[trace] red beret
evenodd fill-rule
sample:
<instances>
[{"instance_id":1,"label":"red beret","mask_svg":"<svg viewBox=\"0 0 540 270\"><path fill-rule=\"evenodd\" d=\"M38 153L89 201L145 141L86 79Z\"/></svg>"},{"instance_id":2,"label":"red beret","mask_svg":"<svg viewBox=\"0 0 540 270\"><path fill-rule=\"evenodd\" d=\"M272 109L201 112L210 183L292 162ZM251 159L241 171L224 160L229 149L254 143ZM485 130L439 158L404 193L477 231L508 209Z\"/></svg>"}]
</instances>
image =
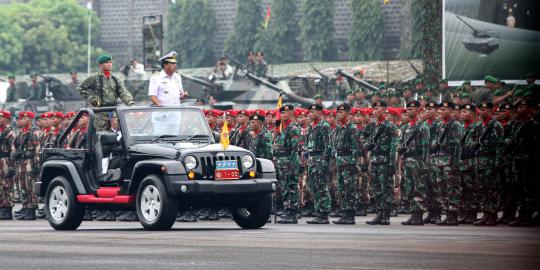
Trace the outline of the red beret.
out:
<instances>
[{"instance_id":1,"label":"red beret","mask_svg":"<svg viewBox=\"0 0 540 270\"><path fill-rule=\"evenodd\" d=\"M11 117L11 113L9 111L1 110L0 111L0 117L4 117L10 119Z\"/></svg>"},{"instance_id":2,"label":"red beret","mask_svg":"<svg viewBox=\"0 0 540 270\"><path fill-rule=\"evenodd\" d=\"M327 116L332 116L336 117L337 113L337 111L335 110L329 110Z\"/></svg>"},{"instance_id":3,"label":"red beret","mask_svg":"<svg viewBox=\"0 0 540 270\"><path fill-rule=\"evenodd\" d=\"M266 112L266 116L271 115L271 116L275 115L275 110L269 110L267 111Z\"/></svg>"},{"instance_id":4,"label":"red beret","mask_svg":"<svg viewBox=\"0 0 540 270\"><path fill-rule=\"evenodd\" d=\"M203 108L203 112L205 116L208 115L209 111L210 110L204 109Z\"/></svg>"},{"instance_id":5,"label":"red beret","mask_svg":"<svg viewBox=\"0 0 540 270\"><path fill-rule=\"evenodd\" d=\"M249 117L251 114L252 113L248 110L243 109L238 111L238 115L244 115Z\"/></svg>"},{"instance_id":6,"label":"red beret","mask_svg":"<svg viewBox=\"0 0 540 270\"><path fill-rule=\"evenodd\" d=\"M218 117L222 115L223 113L223 111L216 109L212 109L211 111L210 109L210 114L215 117Z\"/></svg>"},{"instance_id":7,"label":"red beret","mask_svg":"<svg viewBox=\"0 0 540 270\"><path fill-rule=\"evenodd\" d=\"M49 117L53 117L62 118L64 117L64 114L61 112L50 112L49 115Z\"/></svg>"},{"instance_id":8,"label":"red beret","mask_svg":"<svg viewBox=\"0 0 540 270\"><path fill-rule=\"evenodd\" d=\"M48 112L44 112L46 113L41 113L39 116L40 119L44 118L48 118L49 116L48 117Z\"/></svg>"},{"instance_id":9,"label":"red beret","mask_svg":"<svg viewBox=\"0 0 540 270\"><path fill-rule=\"evenodd\" d=\"M75 112L67 112L64 116L64 118L71 118L75 116Z\"/></svg>"},{"instance_id":10,"label":"red beret","mask_svg":"<svg viewBox=\"0 0 540 270\"><path fill-rule=\"evenodd\" d=\"M35 118L35 113L30 111L21 111L23 112L19 112L18 116L19 118L26 117Z\"/></svg>"},{"instance_id":11,"label":"red beret","mask_svg":"<svg viewBox=\"0 0 540 270\"><path fill-rule=\"evenodd\" d=\"M327 116L329 114L330 110L326 109L323 109L322 112L323 115Z\"/></svg>"},{"instance_id":12,"label":"red beret","mask_svg":"<svg viewBox=\"0 0 540 270\"><path fill-rule=\"evenodd\" d=\"M261 116L265 116L266 114L266 110L260 109L257 110L256 111L255 109L254 114Z\"/></svg>"},{"instance_id":13,"label":"red beret","mask_svg":"<svg viewBox=\"0 0 540 270\"><path fill-rule=\"evenodd\" d=\"M402 111L402 109L401 108L389 107L388 107L386 111L388 113L392 115L399 116L401 115Z\"/></svg>"},{"instance_id":14,"label":"red beret","mask_svg":"<svg viewBox=\"0 0 540 270\"><path fill-rule=\"evenodd\" d=\"M236 117L237 115L238 114L236 110L232 110L233 109L229 110L226 110L225 113L227 116L231 116Z\"/></svg>"}]
</instances>

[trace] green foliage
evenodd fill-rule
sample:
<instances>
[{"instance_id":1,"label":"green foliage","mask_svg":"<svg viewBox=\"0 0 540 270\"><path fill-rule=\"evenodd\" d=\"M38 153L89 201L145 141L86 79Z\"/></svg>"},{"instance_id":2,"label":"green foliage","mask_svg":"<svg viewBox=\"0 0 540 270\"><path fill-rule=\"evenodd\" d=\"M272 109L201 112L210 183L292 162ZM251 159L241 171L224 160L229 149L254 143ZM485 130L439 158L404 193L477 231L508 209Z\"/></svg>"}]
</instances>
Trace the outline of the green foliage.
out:
<instances>
[{"instance_id":1,"label":"green foliage","mask_svg":"<svg viewBox=\"0 0 540 270\"><path fill-rule=\"evenodd\" d=\"M351 60L359 60L363 61L380 60L383 55L384 46L382 46L384 37L384 15L381 6L381 2L377 1L352 0L352 11L353 23L349 38L349 56Z\"/></svg>"},{"instance_id":2,"label":"green foliage","mask_svg":"<svg viewBox=\"0 0 540 270\"><path fill-rule=\"evenodd\" d=\"M301 8L302 17L300 21L301 33L300 37L302 44L304 56L304 60L309 61L331 61L337 59L337 48L334 42L333 36L334 36L333 16L334 12L334 5L327 0L312 0L304 2Z\"/></svg>"},{"instance_id":3,"label":"green foliage","mask_svg":"<svg viewBox=\"0 0 540 270\"><path fill-rule=\"evenodd\" d=\"M175 13L177 17L172 20L178 20L174 25L175 28L168 31L174 32L174 40L170 40L169 48L178 52L180 58L179 65L184 68L189 68L207 66L213 66L215 59L212 48L215 28L215 20L212 8L207 0L192 0L184 2L181 13Z\"/></svg>"},{"instance_id":4,"label":"green foliage","mask_svg":"<svg viewBox=\"0 0 540 270\"><path fill-rule=\"evenodd\" d=\"M255 39L257 32L257 28L263 22L263 18L261 6L261 0L238 0L237 5L236 16L234 24L234 29L232 35L226 40L224 52L237 59L244 59L247 51L254 49Z\"/></svg>"},{"instance_id":5,"label":"green foliage","mask_svg":"<svg viewBox=\"0 0 540 270\"><path fill-rule=\"evenodd\" d=\"M167 32L165 38L167 46L167 51L171 51L176 49L180 47L179 40L179 33L178 29L180 29L180 17L182 13L184 2L183 0L178 0L173 4L169 5L167 13Z\"/></svg>"},{"instance_id":6,"label":"green foliage","mask_svg":"<svg viewBox=\"0 0 540 270\"><path fill-rule=\"evenodd\" d=\"M88 11L85 7L79 5L76 0L35 0L28 3L15 3L4 5L0 11L0 24L2 31L0 35L1 44L0 49L0 71L8 71L14 73L30 73L34 72L47 73L67 72L71 70L85 70L87 63L87 43ZM94 43L98 34L99 20L96 14L91 12ZM94 55L103 51L98 48L91 48ZM5 46L2 44L10 44Z\"/></svg>"},{"instance_id":7,"label":"green foliage","mask_svg":"<svg viewBox=\"0 0 540 270\"><path fill-rule=\"evenodd\" d=\"M271 7L271 16L268 24L268 28L264 29L263 24L259 27L259 31L257 35L257 41L255 47L256 51L261 51L265 53L265 58L270 62L274 64L294 62L298 60L295 57L300 49L300 44L298 40L298 36L300 33L300 28L298 22L295 18L297 10L296 4L292 1L286 0L273 0Z\"/></svg>"}]
</instances>

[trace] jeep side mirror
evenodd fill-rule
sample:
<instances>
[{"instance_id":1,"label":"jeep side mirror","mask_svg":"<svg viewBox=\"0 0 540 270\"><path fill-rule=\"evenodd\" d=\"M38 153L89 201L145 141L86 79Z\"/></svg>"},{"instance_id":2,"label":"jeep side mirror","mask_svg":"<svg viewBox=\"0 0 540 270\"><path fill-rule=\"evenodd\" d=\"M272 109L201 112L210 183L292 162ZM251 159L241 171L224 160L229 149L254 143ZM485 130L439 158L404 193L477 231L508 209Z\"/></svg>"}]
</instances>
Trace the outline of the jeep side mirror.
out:
<instances>
[{"instance_id":1,"label":"jeep side mirror","mask_svg":"<svg viewBox=\"0 0 540 270\"><path fill-rule=\"evenodd\" d=\"M108 133L103 133L99 135L99 136L102 146L111 146L117 144L118 144L118 134L110 132L106 132Z\"/></svg>"},{"instance_id":2,"label":"jeep side mirror","mask_svg":"<svg viewBox=\"0 0 540 270\"><path fill-rule=\"evenodd\" d=\"M221 139L220 133L214 131L213 133L212 131L215 143L221 142L220 141L220 137Z\"/></svg>"}]
</instances>

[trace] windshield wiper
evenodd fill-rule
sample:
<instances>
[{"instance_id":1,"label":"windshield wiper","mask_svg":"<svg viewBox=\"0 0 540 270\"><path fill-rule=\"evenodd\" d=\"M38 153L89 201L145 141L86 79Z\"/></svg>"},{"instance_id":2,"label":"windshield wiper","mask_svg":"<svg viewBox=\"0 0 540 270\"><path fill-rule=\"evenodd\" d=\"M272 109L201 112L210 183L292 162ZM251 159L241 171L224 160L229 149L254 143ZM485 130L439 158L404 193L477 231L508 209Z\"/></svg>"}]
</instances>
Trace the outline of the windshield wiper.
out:
<instances>
[{"instance_id":1,"label":"windshield wiper","mask_svg":"<svg viewBox=\"0 0 540 270\"><path fill-rule=\"evenodd\" d=\"M151 139L150 142L152 143L158 140L166 138L178 137L177 135L173 135L164 134L157 136Z\"/></svg>"},{"instance_id":2,"label":"windshield wiper","mask_svg":"<svg viewBox=\"0 0 540 270\"><path fill-rule=\"evenodd\" d=\"M191 136L190 136L186 138L184 138L180 141L189 141L193 139L204 138L208 138L211 136L204 134L196 134Z\"/></svg>"}]
</instances>

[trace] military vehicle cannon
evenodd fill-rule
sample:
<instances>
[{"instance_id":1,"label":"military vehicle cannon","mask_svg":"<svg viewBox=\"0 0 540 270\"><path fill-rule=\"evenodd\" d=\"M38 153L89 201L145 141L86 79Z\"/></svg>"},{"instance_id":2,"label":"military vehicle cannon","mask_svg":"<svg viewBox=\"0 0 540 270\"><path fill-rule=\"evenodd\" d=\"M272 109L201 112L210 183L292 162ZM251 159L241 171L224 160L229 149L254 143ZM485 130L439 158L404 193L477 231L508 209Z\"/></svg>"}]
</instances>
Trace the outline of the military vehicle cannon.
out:
<instances>
[{"instance_id":1,"label":"military vehicle cannon","mask_svg":"<svg viewBox=\"0 0 540 270\"><path fill-rule=\"evenodd\" d=\"M353 81L358 84L364 87L364 92L365 90L366 94L371 95L379 90L378 87L375 86L361 79L356 78L355 76L340 69L336 71L336 75L341 75L346 78Z\"/></svg>"},{"instance_id":2,"label":"military vehicle cannon","mask_svg":"<svg viewBox=\"0 0 540 270\"><path fill-rule=\"evenodd\" d=\"M492 53L499 48L499 39L498 41L499 32L487 29L478 29L474 28L471 24L467 23L463 18L458 15L455 16L472 30L472 36L465 37L462 41L466 49L470 51L482 54L487 55Z\"/></svg>"}]
</instances>

